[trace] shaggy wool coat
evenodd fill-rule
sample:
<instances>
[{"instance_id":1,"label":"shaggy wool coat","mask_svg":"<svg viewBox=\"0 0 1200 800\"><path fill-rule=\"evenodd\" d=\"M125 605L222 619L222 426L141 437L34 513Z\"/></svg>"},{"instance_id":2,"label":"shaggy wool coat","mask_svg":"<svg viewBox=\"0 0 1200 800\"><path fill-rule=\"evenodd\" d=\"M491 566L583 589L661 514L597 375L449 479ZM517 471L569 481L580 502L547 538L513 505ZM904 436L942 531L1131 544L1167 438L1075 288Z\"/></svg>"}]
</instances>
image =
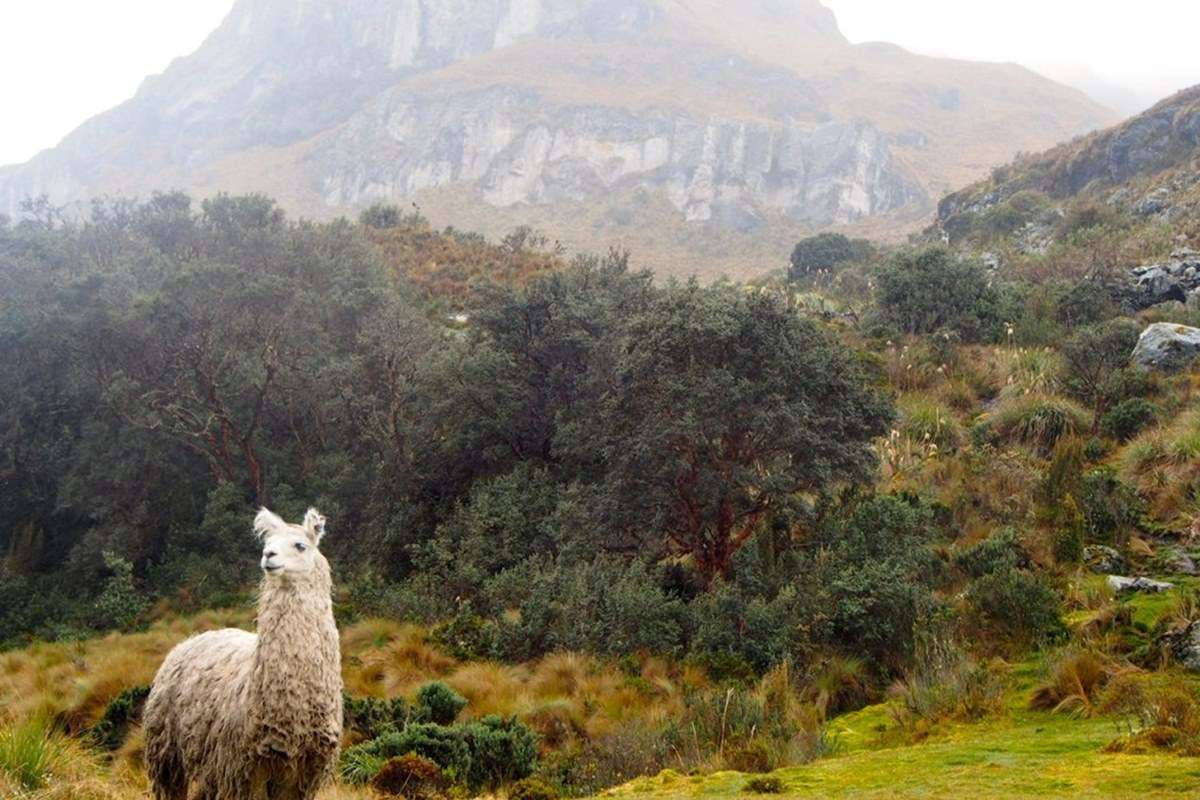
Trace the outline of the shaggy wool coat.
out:
<instances>
[{"instance_id":1,"label":"shaggy wool coat","mask_svg":"<svg viewBox=\"0 0 1200 800\"><path fill-rule=\"evenodd\" d=\"M233 628L206 633L185 641L171 651L158 672L145 708L146 759L156 800L310 800L334 770L342 731L342 687L338 636L332 612L330 571L327 561L320 555L315 570L299 578L263 581L258 607L257 635Z\"/></svg>"}]
</instances>

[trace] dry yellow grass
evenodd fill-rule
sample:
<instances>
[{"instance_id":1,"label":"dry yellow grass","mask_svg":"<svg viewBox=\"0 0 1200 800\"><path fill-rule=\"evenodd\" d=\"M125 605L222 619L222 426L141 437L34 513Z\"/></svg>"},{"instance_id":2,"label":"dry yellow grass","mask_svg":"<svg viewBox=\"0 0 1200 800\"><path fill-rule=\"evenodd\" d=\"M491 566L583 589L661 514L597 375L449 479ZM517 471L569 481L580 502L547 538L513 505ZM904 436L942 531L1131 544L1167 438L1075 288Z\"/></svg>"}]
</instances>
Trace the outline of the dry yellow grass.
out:
<instances>
[{"instance_id":1,"label":"dry yellow grass","mask_svg":"<svg viewBox=\"0 0 1200 800\"><path fill-rule=\"evenodd\" d=\"M458 661L441 651L420 627L383 620L367 620L342 629L343 673L348 692L358 695L382 697L411 696L423 683L441 679L469 699L465 716L516 715L540 733L545 748L556 748L610 734L630 722L655 723L681 711L684 692L708 682L702 670L677 666L658 658L644 658L633 676L610 661L563 652L523 665ZM147 797L141 730L135 727L112 759L102 758L77 736L100 718L109 702L125 689L150 682L167 651L192 633L233 625L253 629L252 614L247 610L210 612L186 619L166 619L143 633L110 635L80 642L38 643L23 650L0 654L0 732L33 719L51 720L54 732L48 734L48 750L54 753L47 785L26 796L0 766L0 797L27 797L39 800L123 800ZM321 795L322 800L346 800L371 797L368 791L333 785Z\"/></svg>"}]
</instances>

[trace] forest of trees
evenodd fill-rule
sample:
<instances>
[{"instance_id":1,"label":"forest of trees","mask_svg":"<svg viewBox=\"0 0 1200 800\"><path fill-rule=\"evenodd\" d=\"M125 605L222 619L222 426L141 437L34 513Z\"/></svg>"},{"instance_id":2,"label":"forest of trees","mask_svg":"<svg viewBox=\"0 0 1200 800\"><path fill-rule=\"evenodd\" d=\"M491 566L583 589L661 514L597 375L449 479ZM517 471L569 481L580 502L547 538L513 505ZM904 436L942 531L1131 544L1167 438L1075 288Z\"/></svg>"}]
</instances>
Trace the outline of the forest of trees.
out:
<instances>
[{"instance_id":1,"label":"forest of trees","mask_svg":"<svg viewBox=\"0 0 1200 800\"><path fill-rule=\"evenodd\" d=\"M800 647L823 641L877 649L885 663L911 645L914 619L932 603L928 569L915 581L935 511L916 499L872 498L852 490L871 481L877 463L872 441L885 434L894 414L879 370L772 294L730 285L656 284L616 252L545 270L556 258L535 235L493 246L497 257L531 247L532 276L520 281L456 284L454 302L469 314L469 324L456 324L373 243L404 236L405 216L377 212L360 223L291 221L265 196L217 197L198 204L179 193L97 203L86 222L68 222L45 204L33 204L25 222L0 226L0 494L4 510L0 640L10 642L140 624L152 604L184 611L244 599L256 577L250 510L265 503L291 517L312 503L327 513L344 610L447 621L460 646L513 659L562 646L616 652L633 648L737 654L735 668L762 668ZM813 543L839 544L813 564ZM871 619L886 606L895 631ZM504 622L503 610L520 608L519 622ZM871 576L858 568L869 553Z\"/></svg>"}]
</instances>

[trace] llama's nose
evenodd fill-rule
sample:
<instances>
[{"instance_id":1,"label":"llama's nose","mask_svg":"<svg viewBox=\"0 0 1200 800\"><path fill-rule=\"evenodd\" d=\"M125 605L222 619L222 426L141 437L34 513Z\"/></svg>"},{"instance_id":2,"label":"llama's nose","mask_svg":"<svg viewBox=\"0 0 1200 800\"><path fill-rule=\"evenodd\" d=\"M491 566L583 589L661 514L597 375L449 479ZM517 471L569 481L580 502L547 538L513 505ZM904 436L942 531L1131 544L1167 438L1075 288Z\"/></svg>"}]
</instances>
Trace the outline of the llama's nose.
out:
<instances>
[{"instance_id":1,"label":"llama's nose","mask_svg":"<svg viewBox=\"0 0 1200 800\"><path fill-rule=\"evenodd\" d=\"M264 558L268 560L273 558L278 554L274 551L265 551L264 554Z\"/></svg>"}]
</instances>

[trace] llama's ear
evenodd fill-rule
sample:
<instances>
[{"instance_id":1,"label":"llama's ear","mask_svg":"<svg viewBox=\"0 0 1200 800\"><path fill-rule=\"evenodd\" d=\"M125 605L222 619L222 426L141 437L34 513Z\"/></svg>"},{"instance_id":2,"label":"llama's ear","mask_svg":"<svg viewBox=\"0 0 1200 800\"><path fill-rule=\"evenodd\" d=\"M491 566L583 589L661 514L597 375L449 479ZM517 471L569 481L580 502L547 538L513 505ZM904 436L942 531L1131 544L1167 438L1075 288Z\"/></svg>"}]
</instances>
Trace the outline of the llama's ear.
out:
<instances>
[{"instance_id":1,"label":"llama's ear","mask_svg":"<svg viewBox=\"0 0 1200 800\"><path fill-rule=\"evenodd\" d=\"M304 518L303 526L315 543L319 543L325 534L325 529L326 521L325 517L314 508L309 508Z\"/></svg>"},{"instance_id":2,"label":"llama's ear","mask_svg":"<svg viewBox=\"0 0 1200 800\"><path fill-rule=\"evenodd\" d=\"M256 535L259 539L264 539L270 534L282 530L287 527L285 521L274 513L264 507L259 510L254 520L253 528Z\"/></svg>"}]
</instances>

